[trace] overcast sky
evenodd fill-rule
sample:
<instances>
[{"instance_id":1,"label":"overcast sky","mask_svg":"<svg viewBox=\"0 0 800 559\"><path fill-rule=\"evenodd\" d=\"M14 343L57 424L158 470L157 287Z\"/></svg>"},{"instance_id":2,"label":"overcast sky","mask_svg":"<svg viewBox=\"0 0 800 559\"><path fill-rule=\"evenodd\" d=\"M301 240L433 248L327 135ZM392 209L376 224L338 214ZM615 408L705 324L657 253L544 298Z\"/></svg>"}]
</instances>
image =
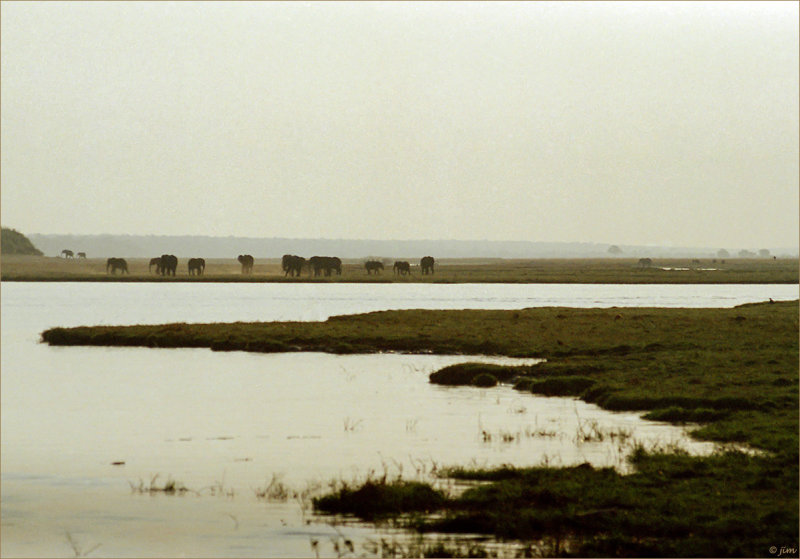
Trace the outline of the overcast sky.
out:
<instances>
[{"instance_id":1,"label":"overcast sky","mask_svg":"<svg viewBox=\"0 0 800 559\"><path fill-rule=\"evenodd\" d=\"M798 2L623 3L339 2L171 2L107 2L2 2L1 11L2 224L26 233L211 235L397 239L468 239L595 242L753 248L796 247L799 241Z\"/></svg>"}]
</instances>

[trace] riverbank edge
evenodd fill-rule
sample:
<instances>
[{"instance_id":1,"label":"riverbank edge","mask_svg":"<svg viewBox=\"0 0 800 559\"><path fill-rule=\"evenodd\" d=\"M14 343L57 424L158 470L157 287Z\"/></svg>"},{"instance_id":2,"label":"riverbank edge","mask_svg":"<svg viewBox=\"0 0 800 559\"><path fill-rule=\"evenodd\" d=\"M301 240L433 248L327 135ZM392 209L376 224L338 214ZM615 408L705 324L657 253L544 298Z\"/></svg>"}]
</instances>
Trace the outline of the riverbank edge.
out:
<instances>
[{"instance_id":1,"label":"riverbank edge","mask_svg":"<svg viewBox=\"0 0 800 559\"><path fill-rule=\"evenodd\" d=\"M547 363L531 367L524 376L552 381L574 378L590 379L593 383L573 383L573 395L610 409L648 411L676 424L713 411L692 435L707 440L745 444L768 451L761 457L732 452L704 458L639 449L634 455L635 474L625 476L592 467L513 469L452 473L465 478L492 482L446 504L440 519L432 522L420 516L411 524L421 531L470 532L520 540L572 537L572 548L556 543L553 554L698 556L769 556L770 546L797 546L798 301L741 305L730 309L687 309L623 308L601 309L540 308L515 311L387 311L337 317L318 323L244 323L201 325L176 324L145 326L55 328L42 333L42 340L53 345L91 345L169 347L207 347L213 350L279 351L326 351L332 353L382 352L487 354L547 358ZM343 507L336 511L359 515L358 509Z\"/></svg>"}]
</instances>

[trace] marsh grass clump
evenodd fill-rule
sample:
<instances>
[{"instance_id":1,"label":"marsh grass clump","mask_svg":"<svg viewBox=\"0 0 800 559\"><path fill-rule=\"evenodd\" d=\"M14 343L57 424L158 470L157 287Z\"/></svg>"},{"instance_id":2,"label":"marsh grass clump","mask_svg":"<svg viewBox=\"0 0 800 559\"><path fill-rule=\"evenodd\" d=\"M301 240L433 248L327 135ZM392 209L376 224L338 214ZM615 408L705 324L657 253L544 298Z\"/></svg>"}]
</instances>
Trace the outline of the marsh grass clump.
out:
<instances>
[{"instance_id":1,"label":"marsh grass clump","mask_svg":"<svg viewBox=\"0 0 800 559\"><path fill-rule=\"evenodd\" d=\"M177 481L170 477L161 485L156 484L159 474L155 474L147 484L140 478L138 484L128 481L133 493L144 494L153 494L162 493L168 495L182 495L188 492L199 493L188 488L182 483Z\"/></svg>"},{"instance_id":2,"label":"marsh grass clump","mask_svg":"<svg viewBox=\"0 0 800 559\"><path fill-rule=\"evenodd\" d=\"M434 558L474 558L497 557L501 556L497 549L492 549L481 541L466 541L449 538L437 537L431 540L419 534L413 541L398 541L394 539L381 538L380 541L369 539L363 546L364 551L370 556L385 558L405 557Z\"/></svg>"},{"instance_id":3,"label":"marsh grass clump","mask_svg":"<svg viewBox=\"0 0 800 559\"><path fill-rule=\"evenodd\" d=\"M451 365L443 368L430 374L429 379L431 383L445 385L472 385L478 376L485 375L489 375L493 377L496 382L507 382L520 374L524 367L511 367L493 364L469 362Z\"/></svg>"},{"instance_id":4,"label":"marsh grass clump","mask_svg":"<svg viewBox=\"0 0 800 559\"><path fill-rule=\"evenodd\" d=\"M554 377L532 382L529 389L531 392L548 396L579 396L595 384L595 380L590 378L577 376L568 376L566 377Z\"/></svg>"},{"instance_id":5,"label":"marsh grass clump","mask_svg":"<svg viewBox=\"0 0 800 559\"><path fill-rule=\"evenodd\" d=\"M498 379L494 375L487 373L482 373L472 378L471 384L474 386L487 388L495 386L498 384Z\"/></svg>"},{"instance_id":6,"label":"marsh grass clump","mask_svg":"<svg viewBox=\"0 0 800 559\"><path fill-rule=\"evenodd\" d=\"M606 409L613 411L627 411L650 410L678 408L676 409L690 410L705 409L719 412L753 410L762 409L769 406L762 398L749 398L728 396L714 397L672 396L656 396L633 393L612 393L604 393L596 402ZM720 414L721 418L725 414Z\"/></svg>"},{"instance_id":7,"label":"marsh grass clump","mask_svg":"<svg viewBox=\"0 0 800 559\"><path fill-rule=\"evenodd\" d=\"M282 480L282 476L273 473L269 482L262 487L252 489L257 499L269 501L274 501L285 502L294 494Z\"/></svg>"},{"instance_id":8,"label":"marsh grass clump","mask_svg":"<svg viewBox=\"0 0 800 559\"><path fill-rule=\"evenodd\" d=\"M535 380L536 379L527 376L523 376L516 379L513 386L514 389L520 391L529 392Z\"/></svg>"},{"instance_id":9,"label":"marsh grass clump","mask_svg":"<svg viewBox=\"0 0 800 559\"><path fill-rule=\"evenodd\" d=\"M271 339L265 339L261 340L247 341L244 348L246 351L257 352L270 353L285 352L289 350L288 346L283 342Z\"/></svg>"},{"instance_id":10,"label":"marsh grass clump","mask_svg":"<svg viewBox=\"0 0 800 559\"><path fill-rule=\"evenodd\" d=\"M352 514L366 520L370 520L383 516L415 512L432 512L441 508L447 500L443 492L435 489L428 484L420 482L399 480L388 482L371 479L354 489L345 484L332 494L314 498L313 505L316 511L331 514Z\"/></svg>"},{"instance_id":11,"label":"marsh grass clump","mask_svg":"<svg viewBox=\"0 0 800 559\"><path fill-rule=\"evenodd\" d=\"M489 533L501 538L531 541L547 536L569 544L570 553L579 556L615 556L699 556L691 550L702 550L701 556L762 556L770 538L796 540L798 513L785 507L797 498L787 494L778 502L771 502L767 496L771 487L785 484L789 492L796 492L797 481L789 469L782 469L769 460L732 452L705 457L694 457L684 454L651 452L639 447L631 458L636 468L633 474L622 475L611 468L595 468L587 464L563 468L523 468L505 467L494 470L461 470L447 472L458 479L489 482L471 488L449 503L443 516L428 520L423 530L463 533ZM714 499L717 492L725 494L726 499Z\"/></svg>"},{"instance_id":12,"label":"marsh grass clump","mask_svg":"<svg viewBox=\"0 0 800 559\"><path fill-rule=\"evenodd\" d=\"M716 421L724 418L730 415L730 412L726 410L717 410L706 408L685 409L677 406L672 406L668 408L652 410L643 416L644 419L656 421L663 421L675 423L704 423Z\"/></svg>"}]
</instances>

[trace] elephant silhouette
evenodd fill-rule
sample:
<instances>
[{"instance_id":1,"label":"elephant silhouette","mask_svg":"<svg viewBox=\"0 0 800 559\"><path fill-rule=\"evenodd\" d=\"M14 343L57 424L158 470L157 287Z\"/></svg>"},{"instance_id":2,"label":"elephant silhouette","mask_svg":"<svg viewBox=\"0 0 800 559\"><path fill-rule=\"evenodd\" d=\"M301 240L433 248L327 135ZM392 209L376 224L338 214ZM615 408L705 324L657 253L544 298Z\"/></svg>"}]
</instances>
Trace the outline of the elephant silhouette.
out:
<instances>
[{"instance_id":1,"label":"elephant silhouette","mask_svg":"<svg viewBox=\"0 0 800 559\"><path fill-rule=\"evenodd\" d=\"M161 275L164 276L164 275L168 276L170 275L175 276L177 271L178 261L177 257L175 255L163 254L160 259L160 267Z\"/></svg>"},{"instance_id":2,"label":"elephant silhouette","mask_svg":"<svg viewBox=\"0 0 800 559\"><path fill-rule=\"evenodd\" d=\"M366 261L365 264L365 268L369 276L373 271L378 275L384 268L384 264L378 261Z\"/></svg>"},{"instance_id":3,"label":"elephant silhouette","mask_svg":"<svg viewBox=\"0 0 800 559\"><path fill-rule=\"evenodd\" d=\"M242 274L251 274L254 264L254 260L253 256L249 255L239 255L237 258L238 262L242 265Z\"/></svg>"},{"instance_id":4,"label":"elephant silhouette","mask_svg":"<svg viewBox=\"0 0 800 559\"><path fill-rule=\"evenodd\" d=\"M337 275L341 275L341 260L337 257L313 256L308 261L314 276L319 276L321 272L327 277L331 276L332 272L335 271Z\"/></svg>"},{"instance_id":5,"label":"elephant silhouette","mask_svg":"<svg viewBox=\"0 0 800 559\"><path fill-rule=\"evenodd\" d=\"M405 275L411 273L410 266L409 262L405 261L396 261L393 266L393 270L394 274Z\"/></svg>"},{"instance_id":6,"label":"elephant silhouette","mask_svg":"<svg viewBox=\"0 0 800 559\"><path fill-rule=\"evenodd\" d=\"M74 255L73 251L67 249L63 249L60 254L64 256L65 259L73 258L75 256Z\"/></svg>"},{"instance_id":7,"label":"elephant silhouette","mask_svg":"<svg viewBox=\"0 0 800 559\"><path fill-rule=\"evenodd\" d=\"M77 258L82 259L86 259L87 257L85 252L78 252L77 254Z\"/></svg>"},{"instance_id":8,"label":"elephant silhouette","mask_svg":"<svg viewBox=\"0 0 800 559\"><path fill-rule=\"evenodd\" d=\"M161 257L156 257L149 260L149 271L152 272L153 266L156 266L156 274L160 274L161 272Z\"/></svg>"},{"instance_id":9,"label":"elephant silhouette","mask_svg":"<svg viewBox=\"0 0 800 559\"><path fill-rule=\"evenodd\" d=\"M188 262L188 275L203 275L205 267L205 260L202 258L191 258Z\"/></svg>"},{"instance_id":10,"label":"elephant silhouette","mask_svg":"<svg viewBox=\"0 0 800 559\"><path fill-rule=\"evenodd\" d=\"M282 266L285 276L290 275L294 277L295 275L299 277L301 275L302 269L306 262L305 258L295 255L285 254L282 258Z\"/></svg>"},{"instance_id":11,"label":"elephant silhouette","mask_svg":"<svg viewBox=\"0 0 800 559\"><path fill-rule=\"evenodd\" d=\"M421 271L423 275L427 275L428 273L433 274L434 272L434 258L430 256L426 256L421 259L420 263Z\"/></svg>"},{"instance_id":12,"label":"elephant silhouette","mask_svg":"<svg viewBox=\"0 0 800 559\"><path fill-rule=\"evenodd\" d=\"M129 273L127 263L124 259L112 257L107 259L107 273L112 273L110 274L115 275L118 269L122 274Z\"/></svg>"},{"instance_id":13,"label":"elephant silhouette","mask_svg":"<svg viewBox=\"0 0 800 559\"><path fill-rule=\"evenodd\" d=\"M638 266L641 268L648 268L652 266L652 259L648 258L640 258L638 262Z\"/></svg>"}]
</instances>

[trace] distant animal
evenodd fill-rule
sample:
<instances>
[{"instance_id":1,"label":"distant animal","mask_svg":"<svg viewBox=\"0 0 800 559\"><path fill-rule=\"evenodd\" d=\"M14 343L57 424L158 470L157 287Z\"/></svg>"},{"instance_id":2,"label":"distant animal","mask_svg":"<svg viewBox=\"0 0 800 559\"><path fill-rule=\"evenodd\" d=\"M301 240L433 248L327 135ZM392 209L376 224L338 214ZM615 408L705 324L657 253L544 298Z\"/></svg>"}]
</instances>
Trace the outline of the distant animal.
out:
<instances>
[{"instance_id":1,"label":"distant animal","mask_svg":"<svg viewBox=\"0 0 800 559\"><path fill-rule=\"evenodd\" d=\"M116 274L117 269L122 273L129 273L127 263L124 259L112 257L107 259L107 273Z\"/></svg>"},{"instance_id":2,"label":"distant animal","mask_svg":"<svg viewBox=\"0 0 800 559\"><path fill-rule=\"evenodd\" d=\"M424 256L420 261L421 271L423 275L427 275L428 273L433 274L434 272L434 258L430 256Z\"/></svg>"},{"instance_id":3,"label":"distant animal","mask_svg":"<svg viewBox=\"0 0 800 559\"><path fill-rule=\"evenodd\" d=\"M640 258L638 262L638 266L641 268L648 268L652 266L652 260L649 258Z\"/></svg>"},{"instance_id":4,"label":"distant animal","mask_svg":"<svg viewBox=\"0 0 800 559\"><path fill-rule=\"evenodd\" d=\"M254 260L253 256L249 255L239 255L237 258L238 262L242 265L242 274L251 274L254 264Z\"/></svg>"},{"instance_id":5,"label":"distant animal","mask_svg":"<svg viewBox=\"0 0 800 559\"><path fill-rule=\"evenodd\" d=\"M155 273L160 275L161 271L161 257L156 257L149 260L149 271L152 272L153 266L156 266L156 270Z\"/></svg>"},{"instance_id":6,"label":"distant animal","mask_svg":"<svg viewBox=\"0 0 800 559\"><path fill-rule=\"evenodd\" d=\"M321 272L327 277L332 275L332 271L336 271L337 275L341 275L341 260L337 257L317 256L313 256L308 261L310 268L314 276L319 276Z\"/></svg>"},{"instance_id":7,"label":"distant animal","mask_svg":"<svg viewBox=\"0 0 800 559\"><path fill-rule=\"evenodd\" d=\"M292 277L301 275L302 269L306 262L305 258L295 255L285 254L282 258L282 268L286 276L291 275Z\"/></svg>"},{"instance_id":8,"label":"distant animal","mask_svg":"<svg viewBox=\"0 0 800 559\"><path fill-rule=\"evenodd\" d=\"M405 261L396 261L393 266L393 270L394 274L404 275L409 273L410 275L411 271L409 262Z\"/></svg>"},{"instance_id":9,"label":"distant animal","mask_svg":"<svg viewBox=\"0 0 800 559\"><path fill-rule=\"evenodd\" d=\"M66 249L65 249L61 251L61 255L65 256L63 257L66 258L72 258L75 256L74 255L73 251Z\"/></svg>"},{"instance_id":10,"label":"distant animal","mask_svg":"<svg viewBox=\"0 0 800 559\"><path fill-rule=\"evenodd\" d=\"M163 254L160 259L160 271L162 276L176 275L178 264L178 260L175 255Z\"/></svg>"},{"instance_id":11,"label":"distant animal","mask_svg":"<svg viewBox=\"0 0 800 559\"><path fill-rule=\"evenodd\" d=\"M203 275L205 267L205 260L202 258L191 258L188 262L188 275Z\"/></svg>"},{"instance_id":12,"label":"distant animal","mask_svg":"<svg viewBox=\"0 0 800 559\"><path fill-rule=\"evenodd\" d=\"M382 262L376 261L366 261L365 264L365 268L369 276L373 271L377 274L384 270L384 266Z\"/></svg>"},{"instance_id":13,"label":"distant animal","mask_svg":"<svg viewBox=\"0 0 800 559\"><path fill-rule=\"evenodd\" d=\"M77 258L86 259L87 257L85 252L78 252L77 254Z\"/></svg>"},{"instance_id":14,"label":"distant animal","mask_svg":"<svg viewBox=\"0 0 800 559\"><path fill-rule=\"evenodd\" d=\"M700 260L696 259L693 259L692 262L693 265L699 265L701 263Z\"/></svg>"}]
</instances>

